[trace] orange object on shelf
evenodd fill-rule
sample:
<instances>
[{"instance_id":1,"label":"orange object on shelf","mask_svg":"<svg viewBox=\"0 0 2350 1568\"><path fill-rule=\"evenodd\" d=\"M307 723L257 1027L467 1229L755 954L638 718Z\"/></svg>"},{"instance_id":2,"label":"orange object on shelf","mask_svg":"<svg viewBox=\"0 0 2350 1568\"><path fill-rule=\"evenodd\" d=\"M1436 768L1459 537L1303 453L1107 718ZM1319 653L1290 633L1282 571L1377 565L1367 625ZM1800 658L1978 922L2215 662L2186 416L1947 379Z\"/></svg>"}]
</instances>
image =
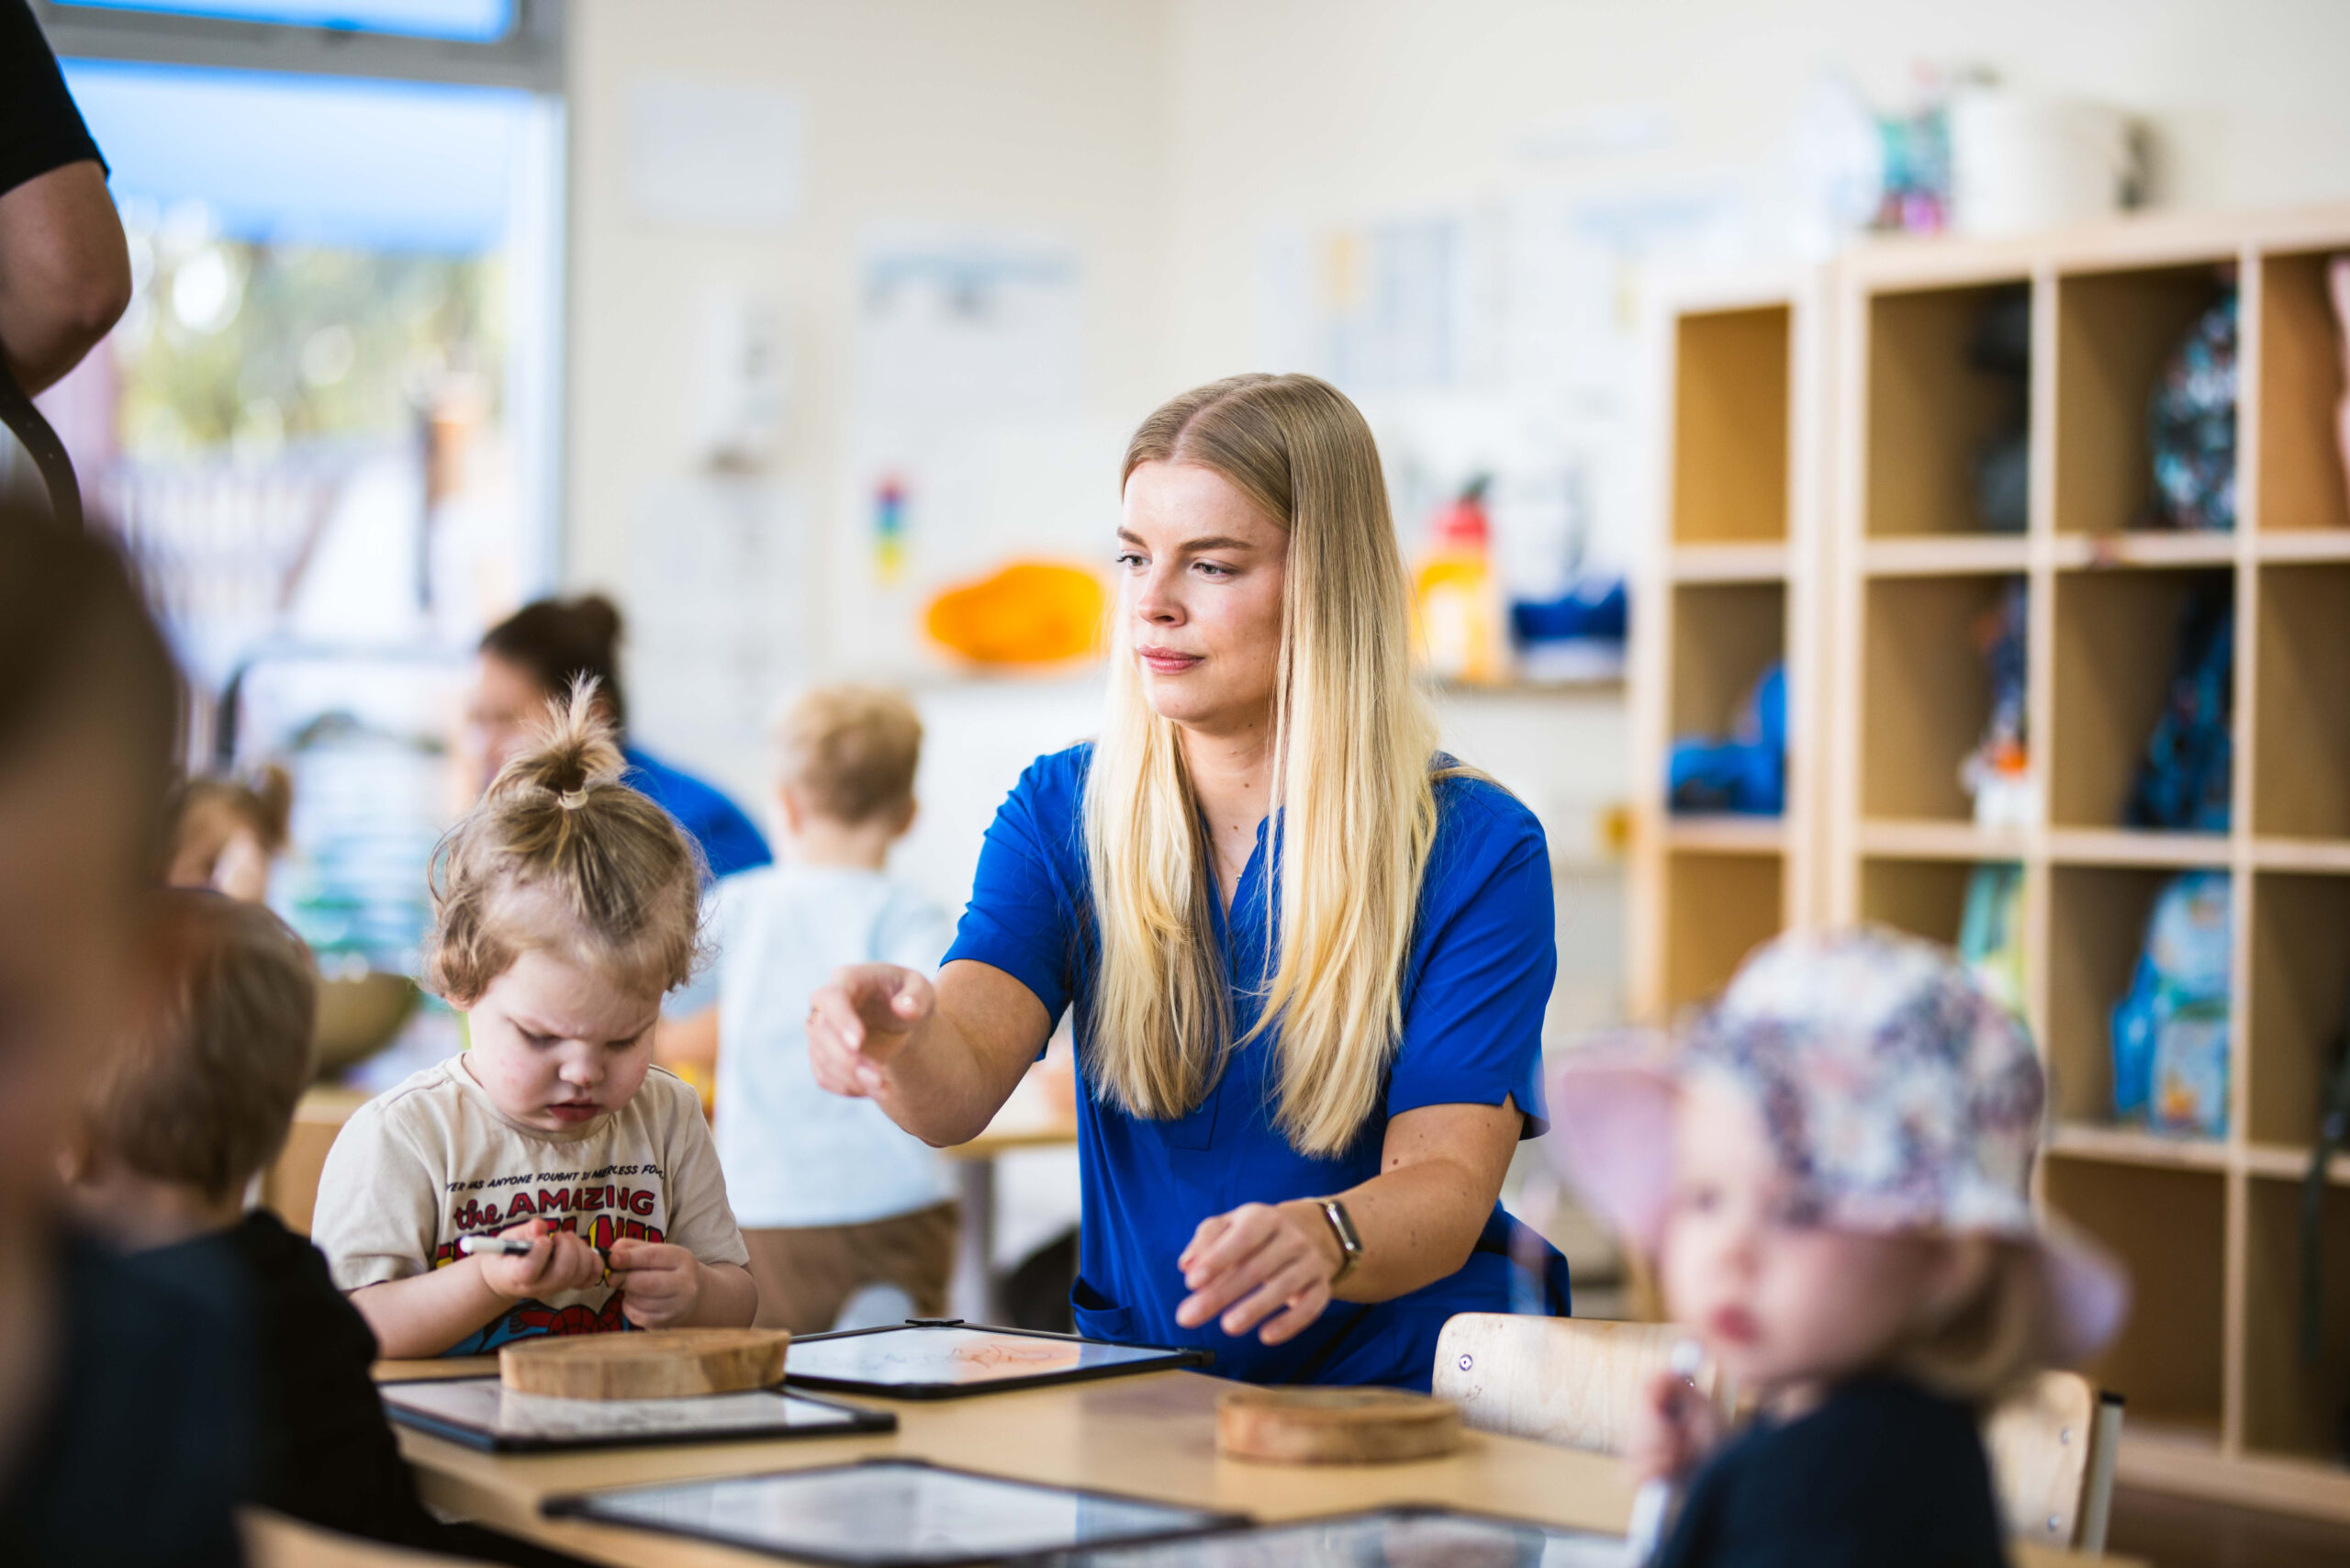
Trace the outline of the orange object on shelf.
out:
<instances>
[{"instance_id":1,"label":"orange object on shelf","mask_svg":"<svg viewBox=\"0 0 2350 1568\"><path fill-rule=\"evenodd\" d=\"M978 663L992 665L1043 665L1094 655L1102 649L1107 596L1095 575L1080 567L1052 562L1016 562L982 579L950 588L933 599L925 614L926 631L940 644Z\"/></svg>"}]
</instances>

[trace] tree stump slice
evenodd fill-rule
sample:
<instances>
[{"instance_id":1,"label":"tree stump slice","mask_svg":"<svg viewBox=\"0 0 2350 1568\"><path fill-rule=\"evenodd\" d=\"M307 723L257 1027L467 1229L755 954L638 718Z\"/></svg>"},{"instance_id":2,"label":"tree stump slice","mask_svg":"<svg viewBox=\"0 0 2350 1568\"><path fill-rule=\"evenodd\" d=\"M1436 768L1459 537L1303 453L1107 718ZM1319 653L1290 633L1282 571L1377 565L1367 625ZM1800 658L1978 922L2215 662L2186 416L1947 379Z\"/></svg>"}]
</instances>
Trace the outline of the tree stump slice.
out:
<instances>
[{"instance_id":1,"label":"tree stump slice","mask_svg":"<svg viewBox=\"0 0 2350 1568\"><path fill-rule=\"evenodd\" d=\"M1346 1387L1241 1388L1222 1394L1217 1406L1218 1448L1227 1457L1276 1462L1332 1464L1382 1463L1439 1457L1456 1450L1462 1438L1460 1410L1450 1402L1391 1389Z\"/></svg>"},{"instance_id":2,"label":"tree stump slice","mask_svg":"<svg viewBox=\"0 0 2350 1568\"><path fill-rule=\"evenodd\" d=\"M616 1400L699 1396L768 1387L782 1382L790 1334L784 1329L738 1328L695 1328L544 1338L504 1347L498 1353L502 1385L520 1393L579 1399Z\"/></svg>"}]
</instances>

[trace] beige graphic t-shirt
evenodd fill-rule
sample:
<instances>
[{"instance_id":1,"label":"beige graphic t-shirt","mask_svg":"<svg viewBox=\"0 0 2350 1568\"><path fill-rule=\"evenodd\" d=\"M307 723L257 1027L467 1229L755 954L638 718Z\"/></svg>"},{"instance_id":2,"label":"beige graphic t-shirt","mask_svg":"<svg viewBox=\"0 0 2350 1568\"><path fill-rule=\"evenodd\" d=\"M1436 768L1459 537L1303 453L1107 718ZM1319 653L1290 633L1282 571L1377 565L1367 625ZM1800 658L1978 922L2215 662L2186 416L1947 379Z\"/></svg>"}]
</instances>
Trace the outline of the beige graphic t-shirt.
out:
<instances>
[{"instance_id":1,"label":"beige graphic t-shirt","mask_svg":"<svg viewBox=\"0 0 2350 1568\"><path fill-rule=\"evenodd\" d=\"M704 1263L747 1264L747 1252L729 1205L715 1148L694 1091L672 1073L655 1066L626 1105L577 1129L546 1133L505 1117L457 1056L423 1070L359 1108L337 1137L323 1167L311 1233L342 1291L417 1275L459 1260L458 1239L543 1216L603 1248L622 1237L682 1245ZM618 1331L625 1327L619 1291L600 1284L520 1303L444 1353L454 1356L487 1353L511 1340L544 1335Z\"/></svg>"}]
</instances>

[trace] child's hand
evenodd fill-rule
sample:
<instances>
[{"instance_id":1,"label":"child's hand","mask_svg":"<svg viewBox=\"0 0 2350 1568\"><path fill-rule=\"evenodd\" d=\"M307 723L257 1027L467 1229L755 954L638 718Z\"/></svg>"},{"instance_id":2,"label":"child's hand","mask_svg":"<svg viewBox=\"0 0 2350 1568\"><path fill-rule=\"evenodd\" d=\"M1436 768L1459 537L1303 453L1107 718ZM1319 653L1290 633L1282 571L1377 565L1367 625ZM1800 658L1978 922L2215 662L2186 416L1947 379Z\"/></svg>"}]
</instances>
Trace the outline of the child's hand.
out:
<instances>
[{"instance_id":1,"label":"child's hand","mask_svg":"<svg viewBox=\"0 0 2350 1568\"><path fill-rule=\"evenodd\" d=\"M1685 1379L1670 1371L1659 1371L1643 1388L1633 1418L1625 1456L1637 1482L1680 1479L1722 1438L1722 1422L1716 1406Z\"/></svg>"},{"instance_id":2,"label":"child's hand","mask_svg":"<svg viewBox=\"0 0 2350 1568\"><path fill-rule=\"evenodd\" d=\"M551 1221L536 1218L497 1233L501 1236L533 1238L532 1251L521 1256L482 1256L477 1259L485 1282L500 1297L519 1301L593 1286L603 1278L604 1261L593 1246L573 1232L554 1229Z\"/></svg>"},{"instance_id":3,"label":"child's hand","mask_svg":"<svg viewBox=\"0 0 2350 1568\"><path fill-rule=\"evenodd\" d=\"M692 1252L679 1245L622 1238L610 1247L610 1264L615 1284L621 1292L623 1315L635 1327L650 1329L675 1326L688 1318L701 1297L701 1267Z\"/></svg>"},{"instance_id":4,"label":"child's hand","mask_svg":"<svg viewBox=\"0 0 2350 1568\"><path fill-rule=\"evenodd\" d=\"M881 1068L902 1048L913 1032L935 1009L935 992L929 980L915 970L885 964L848 966L837 970L832 982L813 992L807 1025L811 1068L819 1084L831 1092L856 1098L873 1095L882 1088Z\"/></svg>"}]
</instances>

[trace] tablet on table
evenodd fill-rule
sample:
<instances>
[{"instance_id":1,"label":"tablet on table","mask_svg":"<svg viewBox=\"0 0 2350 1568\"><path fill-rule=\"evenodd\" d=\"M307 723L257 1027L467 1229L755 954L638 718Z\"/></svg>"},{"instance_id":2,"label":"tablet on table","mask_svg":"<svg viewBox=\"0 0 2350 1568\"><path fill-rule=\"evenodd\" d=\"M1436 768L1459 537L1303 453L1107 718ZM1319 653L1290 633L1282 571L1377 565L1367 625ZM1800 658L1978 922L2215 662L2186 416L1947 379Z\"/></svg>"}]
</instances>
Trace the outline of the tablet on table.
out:
<instances>
[{"instance_id":1,"label":"tablet on table","mask_svg":"<svg viewBox=\"0 0 2350 1568\"><path fill-rule=\"evenodd\" d=\"M1402 1506L1246 1529L1181 1540L1083 1549L1053 1556L1049 1568L1631 1568L1628 1544L1622 1536L1583 1532L1526 1521L1436 1507Z\"/></svg>"},{"instance_id":2,"label":"tablet on table","mask_svg":"<svg viewBox=\"0 0 2350 1568\"><path fill-rule=\"evenodd\" d=\"M507 1389L495 1376L385 1385L378 1391L391 1419L480 1450L512 1451L792 1437L837 1437L895 1429L895 1417L777 1388L678 1398L591 1400L527 1394Z\"/></svg>"},{"instance_id":3,"label":"tablet on table","mask_svg":"<svg viewBox=\"0 0 2350 1568\"><path fill-rule=\"evenodd\" d=\"M1130 1544L1236 1526L1243 1518L1173 1504L981 1474L910 1459L889 1458L804 1470L595 1493L549 1500L547 1514L711 1540L798 1560L850 1568L932 1568L1036 1557L1108 1544Z\"/></svg>"},{"instance_id":4,"label":"tablet on table","mask_svg":"<svg viewBox=\"0 0 2350 1568\"><path fill-rule=\"evenodd\" d=\"M796 1338L787 1351L786 1383L810 1388L905 1399L942 1398L1177 1368L1207 1367L1214 1358L1205 1350L1123 1344L1038 1331L968 1325L958 1320L914 1320L903 1325Z\"/></svg>"}]
</instances>

